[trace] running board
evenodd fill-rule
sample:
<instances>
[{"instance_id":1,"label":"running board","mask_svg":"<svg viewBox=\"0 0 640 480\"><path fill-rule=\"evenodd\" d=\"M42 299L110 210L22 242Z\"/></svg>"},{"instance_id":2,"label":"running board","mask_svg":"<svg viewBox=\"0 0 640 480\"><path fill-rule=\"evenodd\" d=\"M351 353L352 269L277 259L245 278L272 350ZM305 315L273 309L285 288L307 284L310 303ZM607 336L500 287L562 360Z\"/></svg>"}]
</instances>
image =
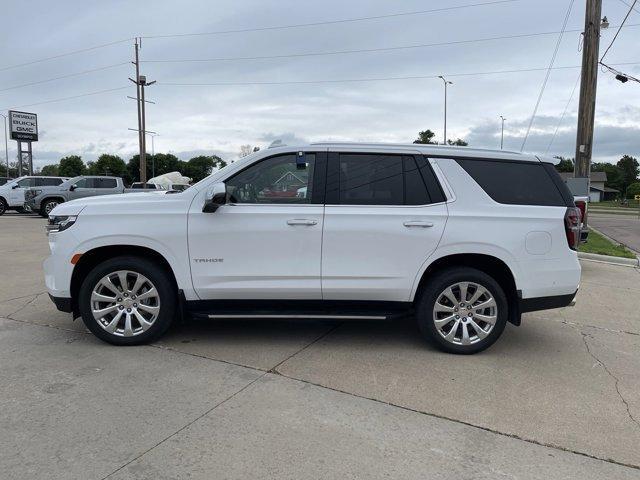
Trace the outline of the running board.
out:
<instances>
[{"instance_id":1,"label":"running board","mask_svg":"<svg viewBox=\"0 0 640 480\"><path fill-rule=\"evenodd\" d=\"M216 319L308 319L331 320L388 320L406 315L412 311L412 303L408 302L365 301L299 300L211 300L209 301L186 301L185 306L188 313L197 318Z\"/></svg>"},{"instance_id":2,"label":"running board","mask_svg":"<svg viewBox=\"0 0 640 480\"><path fill-rule=\"evenodd\" d=\"M210 314L206 316L211 319L232 319L236 318L251 319L329 319L352 320L357 320L361 319L366 320L387 320L389 317L385 315L378 316L368 315L342 315L298 314L284 314L280 315L276 314L252 314L240 315ZM193 314L196 316L203 316L200 314Z\"/></svg>"}]
</instances>

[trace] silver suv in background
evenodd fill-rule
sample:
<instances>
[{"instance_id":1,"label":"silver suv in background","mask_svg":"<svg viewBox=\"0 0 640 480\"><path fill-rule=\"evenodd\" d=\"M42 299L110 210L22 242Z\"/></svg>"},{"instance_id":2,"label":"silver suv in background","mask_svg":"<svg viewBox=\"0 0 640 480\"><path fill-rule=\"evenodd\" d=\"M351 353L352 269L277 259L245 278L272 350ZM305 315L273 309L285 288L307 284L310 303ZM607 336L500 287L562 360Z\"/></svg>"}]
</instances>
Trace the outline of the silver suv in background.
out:
<instances>
[{"instance_id":1,"label":"silver suv in background","mask_svg":"<svg viewBox=\"0 0 640 480\"><path fill-rule=\"evenodd\" d=\"M57 187L30 188L25 194L25 209L38 213L43 217L47 217L53 208L62 203L75 199L101 195L119 194L124 193L124 184L122 178L118 177L102 176L79 176L68 180Z\"/></svg>"}]
</instances>

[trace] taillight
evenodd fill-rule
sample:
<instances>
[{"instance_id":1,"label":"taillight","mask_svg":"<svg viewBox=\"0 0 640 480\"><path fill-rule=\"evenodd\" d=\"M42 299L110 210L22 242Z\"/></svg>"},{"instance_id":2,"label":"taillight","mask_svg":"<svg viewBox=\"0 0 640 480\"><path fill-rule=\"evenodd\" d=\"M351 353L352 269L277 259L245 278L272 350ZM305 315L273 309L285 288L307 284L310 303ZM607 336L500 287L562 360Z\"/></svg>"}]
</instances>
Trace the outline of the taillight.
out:
<instances>
[{"instance_id":1,"label":"taillight","mask_svg":"<svg viewBox=\"0 0 640 480\"><path fill-rule=\"evenodd\" d=\"M586 211L587 205L586 201L578 200L580 201L575 201L576 208L577 207L580 211L581 215L581 219L587 218L586 217Z\"/></svg>"},{"instance_id":2,"label":"taillight","mask_svg":"<svg viewBox=\"0 0 640 480\"><path fill-rule=\"evenodd\" d=\"M569 207L566 211L564 218L566 236L569 248L573 250L577 250L580 240L581 211L578 207Z\"/></svg>"}]
</instances>

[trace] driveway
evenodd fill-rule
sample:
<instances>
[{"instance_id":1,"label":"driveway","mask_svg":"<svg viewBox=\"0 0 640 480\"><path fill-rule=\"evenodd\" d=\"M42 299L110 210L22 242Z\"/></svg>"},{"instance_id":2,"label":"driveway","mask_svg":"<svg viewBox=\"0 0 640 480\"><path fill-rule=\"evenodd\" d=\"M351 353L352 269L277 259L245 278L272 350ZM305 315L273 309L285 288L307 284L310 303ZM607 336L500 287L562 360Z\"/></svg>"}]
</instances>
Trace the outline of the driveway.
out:
<instances>
[{"instance_id":1,"label":"driveway","mask_svg":"<svg viewBox=\"0 0 640 480\"><path fill-rule=\"evenodd\" d=\"M627 215L605 214L593 213L593 210L588 213L588 222L598 230L622 244L626 245L636 252L640 252L640 219L635 215Z\"/></svg>"},{"instance_id":2,"label":"driveway","mask_svg":"<svg viewBox=\"0 0 640 480\"><path fill-rule=\"evenodd\" d=\"M177 325L158 344L140 347L111 347L87 333L82 323L56 311L44 292L40 264L47 251L42 218L6 214L0 221L0 413L0 477L4 479L97 479L398 478L639 479L640 473L640 319L636 310L640 289L639 269L583 261L583 279L576 307L525 315L522 327L508 326L501 340L483 354L466 357L443 354L425 345L411 321L334 323L282 321L192 321Z\"/></svg>"}]
</instances>

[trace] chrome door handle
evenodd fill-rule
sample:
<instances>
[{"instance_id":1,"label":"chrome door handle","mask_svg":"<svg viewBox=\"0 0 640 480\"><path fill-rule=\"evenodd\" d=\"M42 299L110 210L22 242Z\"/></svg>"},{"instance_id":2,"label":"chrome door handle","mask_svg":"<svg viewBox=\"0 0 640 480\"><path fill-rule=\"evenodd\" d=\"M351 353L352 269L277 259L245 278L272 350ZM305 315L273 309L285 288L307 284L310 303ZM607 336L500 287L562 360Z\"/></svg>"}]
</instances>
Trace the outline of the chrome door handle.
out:
<instances>
[{"instance_id":1,"label":"chrome door handle","mask_svg":"<svg viewBox=\"0 0 640 480\"><path fill-rule=\"evenodd\" d=\"M407 221L402 224L406 227L414 227L429 228L434 226L434 224L430 222L420 221Z\"/></svg>"},{"instance_id":2,"label":"chrome door handle","mask_svg":"<svg viewBox=\"0 0 640 480\"><path fill-rule=\"evenodd\" d=\"M301 225L310 226L317 225L318 222L316 220L304 219L289 219L291 220L287 220L287 225L293 226L297 225Z\"/></svg>"}]
</instances>

